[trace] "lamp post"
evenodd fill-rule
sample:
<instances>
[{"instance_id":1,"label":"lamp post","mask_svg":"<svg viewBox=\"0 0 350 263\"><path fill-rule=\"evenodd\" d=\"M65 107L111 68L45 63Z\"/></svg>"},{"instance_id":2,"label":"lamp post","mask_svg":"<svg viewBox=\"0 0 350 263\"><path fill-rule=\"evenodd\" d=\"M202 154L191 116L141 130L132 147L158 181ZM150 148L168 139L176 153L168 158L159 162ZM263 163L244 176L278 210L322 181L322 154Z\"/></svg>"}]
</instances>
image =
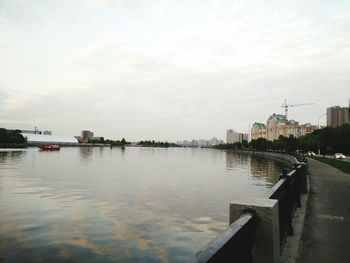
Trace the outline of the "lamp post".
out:
<instances>
[{"instance_id":1,"label":"lamp post","mask_svg":"<svg viewBox=\"0 0 350 263\"><path fill-rule=\"evenodd\" d=\"M325 113L321 115L318 119L318 155L320 155L320 124L319 123L321 118L327 114L328 113Z\"/></svg>"}]
</instances>

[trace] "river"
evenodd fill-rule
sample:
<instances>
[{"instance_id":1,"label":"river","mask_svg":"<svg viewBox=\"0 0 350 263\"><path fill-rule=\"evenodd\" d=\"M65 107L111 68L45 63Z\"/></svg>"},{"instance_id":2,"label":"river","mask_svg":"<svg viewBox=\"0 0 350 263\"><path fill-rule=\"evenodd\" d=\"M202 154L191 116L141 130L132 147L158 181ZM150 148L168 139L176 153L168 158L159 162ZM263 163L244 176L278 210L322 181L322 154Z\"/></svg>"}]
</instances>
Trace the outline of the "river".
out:
<instances>
[{"instance_id":1,"label":"river","mask_svg":"<svg viewBox=\"0 0 350 263\"><path fill-rule=\"evenodd\" d=\"M228 226L228 209L230 201L238 197L261 197L273 186L285 164L262 156L258 157L245 153L238 153L209 149L179 148L148 148L128 147L124 149L118 148L90 148L68 147L55 152L39 151L36 147L22 150L0 150L0 262L178 262L188 262L193 255Z\"/></svg>"}]
</instances>

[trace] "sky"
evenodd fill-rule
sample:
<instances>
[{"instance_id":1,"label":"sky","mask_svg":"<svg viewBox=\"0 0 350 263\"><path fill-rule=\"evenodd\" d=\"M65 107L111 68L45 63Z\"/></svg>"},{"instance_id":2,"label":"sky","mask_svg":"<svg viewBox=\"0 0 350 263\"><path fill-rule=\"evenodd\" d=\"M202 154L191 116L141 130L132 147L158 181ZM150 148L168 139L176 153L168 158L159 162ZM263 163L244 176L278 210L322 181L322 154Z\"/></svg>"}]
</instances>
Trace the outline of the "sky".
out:
<instances>
[{"instance_id":1,"label":"sky","mask_svg":"<svg viewBox=\"0 0 350 263\"><path fill-rule=\"evenodd\" d=\"M311 105L290 108L288 117L303 123L324 124L326 108L334 105L347 106L350 96L350 2L346 0L296 0L292 1L278 0L265 1L233 0L143 0L59 0L0 0L0 127L9 128L51 130L56 135L80 135L81 130L89 129L97 136L114 139L125 138L130 141L149 139L174 141L185 139L217 137L224 140L227 129L248 133L250 125L255 122L265 122L271 114L285 112L281 106L286 98L288 104L315 103Z\"/></svg>"}]
</instances>

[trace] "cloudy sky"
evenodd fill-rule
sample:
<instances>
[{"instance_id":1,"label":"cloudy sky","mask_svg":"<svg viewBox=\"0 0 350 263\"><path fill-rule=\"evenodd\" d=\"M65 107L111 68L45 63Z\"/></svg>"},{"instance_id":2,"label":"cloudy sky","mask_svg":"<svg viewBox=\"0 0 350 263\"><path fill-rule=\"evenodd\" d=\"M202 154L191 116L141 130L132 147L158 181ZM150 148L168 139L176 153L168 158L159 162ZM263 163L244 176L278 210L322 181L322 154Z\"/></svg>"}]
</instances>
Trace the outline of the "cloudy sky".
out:
<instances>
[{"instance_id":1,"label":"cloudy sky","mask_svg":"<svg viewBox=\"0 0 350 263\"><path fill-rule=\"evenodd\" d=\"M207 138L214 136L223 139L228 128L241 132L248 132L249 123L264 122L271 113L283 113L281 106L285 98L289 104L304 103L316 103L311 106L290 108L289 117L302 122L316 123L329 106L340 105L347 106L350 93L350 2L346 0L275 0L268 1L232 0L143 0L66 0L0 0L0 127L10 128L31 129L36 125L39 129L52 130L55 135L78 135L82 129L90 129L98 136L113 138L125 137L129 140L153 139L174 141L178 139Z\"/></svg>"}]
</instances>

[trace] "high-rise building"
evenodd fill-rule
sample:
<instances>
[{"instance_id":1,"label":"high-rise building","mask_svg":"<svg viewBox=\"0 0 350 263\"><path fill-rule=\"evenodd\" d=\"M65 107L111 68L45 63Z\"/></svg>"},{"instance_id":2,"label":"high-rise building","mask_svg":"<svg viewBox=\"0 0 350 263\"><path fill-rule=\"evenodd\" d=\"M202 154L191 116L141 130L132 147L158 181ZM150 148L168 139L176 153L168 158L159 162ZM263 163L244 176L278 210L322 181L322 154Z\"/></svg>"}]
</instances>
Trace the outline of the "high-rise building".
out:
<instances>
[{"instance_id":1,"label":"high-rise building","mask_svg":"<svg viewBox=\"0 0 350 263\"><path fill-rule=\"evenodd\" d=\"M215 146L223 143L223 141L216 138L217 137L212 137L209 141L209 146Z\"/></svg>"},{"instance_id":2,"label":"high-rise building","mask_svg":"<svg viewBox=\"0 0 350 263\"><path fill-rule=\"evenodd\" d=\"M278 139L279 135L280 126L282 126L286 124L287 122L286 116L281 114L275 114L275 113L269 117L267 121L266 129L267 139L271 141Z\"/></svg>"},{"instance_id":3,"label":"high-rise building","mask_svg":"<svg viewBox=\"0 0 350 263\"><path fill-rule=\"evenodd\" d=\"M245 133L240 133L236 132L231 129L228 129L226 133L226 143L231 144L238 142L242 143L244 141L248 141L248 139L249 135Z\"/></svg>"},{"instance_id":4,"label":"high-rise building","mask_svg":"<svg viewBox=\"0 0 350 263\"><path fill-rule=\"evenodd\" d=\"M234 142L238 142L239 138L239 134L231 129L228 129L226 133L226 143L231 144L236 143Z\"/></svg>"},{"instance_id":5,"label":"high-rise building","mask_svg":"<svg viewBox=\"0 0 350 263\"><path fill-rule=\"evenodd\" d=\"M278 133L278 137L274 139L277 139L281 135L285 137L289 137L291 135L295 137L299 137L307 134L312 132L317 129L317 126L316 125L312 125L309 123L304 124L300 124L297 122L293 120L289 120L285 125L280 125Z\"/></svg>"},{"instance_id":6,"label":"high-rise building","mask_svg":"<svg viewBox=\"0 0 350 263\"><path fill-rule=\"evenodd\" d=\"M189 140L179 141L175 142L179 145L186 147L208 147L217 145L222 144L223 144L223 140L220 140L215 137L213 137L213 138L209 140L205 139L194 139L190 141Z\"/></svg>"},{"instance_id":7,"label":"high-rise building","mask_svg":"<svg viewBox=\"0 0 350 263\"><path fill-rule=\"evenodd\" d=\"M84 142L88 142L89 140L93 138L93 132L92 132L88 130L85 130L81 131L81 137Z\"/></svg>"},{"instance_id":8,"label":"high-rise building","mask_svg":"<svg viewBox=\"0 0 350 263\"><path fill-rule=\"evenodd\" d=\"M252 125L251 132L251 140L254 140L260 138L265 138L265 140L267 136L266 133L266 125L262 123L258 123L256 122Z\"/></svg>"},{"instance_id":9,"label":"high-rise building","mask_svg":"<svg viewBox=\"0 0 350 263\"><path fill-rule=\"evenodd\" d=\"M209 141L205 139L199 139L198 142L198 146L204 147L208 147L209 145Z\"/></svg>"},{"instance_id":10,"label":"high-rise building","mask_svg":"<svg viewBox=\"0 0 350 263\"><path fill-rule=\"evenodd\" d=\"M266 138L271 141L277 140L280 136L288 137L292 135L292 136L297 137L305 135L305 134L313 132L317 128L315 125L311 125L310 123L303 124L299 124L297 121L293 120L287 120L285 116L286 115L277 114L273 114L268 118L266 128ZM252 137L253 139L253 134Z\"/></svg>"},{"instance_id":11,"label":"high-rise building","mask_svg":"<svg viewBox=\"0 0 350 263\"><path fill-rule=\"evenodd\" d=\"M346 124L350 122L349 119L349 107L345 107L335 106L333 107L327 108L327 126L334 127L343 126L341 125Z\"/></svg>"}]
</instances>

